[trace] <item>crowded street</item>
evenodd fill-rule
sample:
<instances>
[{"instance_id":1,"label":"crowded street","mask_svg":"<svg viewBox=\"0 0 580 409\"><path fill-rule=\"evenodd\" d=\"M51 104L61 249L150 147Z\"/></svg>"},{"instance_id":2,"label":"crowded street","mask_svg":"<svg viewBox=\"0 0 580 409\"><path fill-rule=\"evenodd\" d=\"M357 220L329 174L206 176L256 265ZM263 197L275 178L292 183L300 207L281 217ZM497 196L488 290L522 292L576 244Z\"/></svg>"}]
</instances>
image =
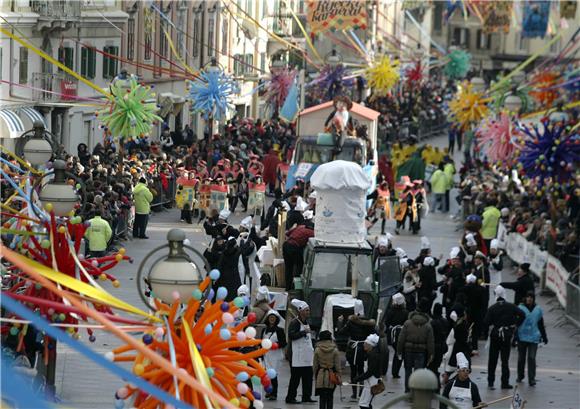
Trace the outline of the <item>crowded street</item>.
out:
<instances>
[{"instance_id":1,"label":"crowded street","mask_svg":"<svg viewBox=\"0 0 580 409\"><path fill-rule=\"evenodd\" d=\"M382 408L441 409L574 409L580 407L580 27L578 1L387 0L141 0L0 0L0 381L0 407L19 409L81 408L150 409L378 409Z\"/></svg>"}]
</instances>

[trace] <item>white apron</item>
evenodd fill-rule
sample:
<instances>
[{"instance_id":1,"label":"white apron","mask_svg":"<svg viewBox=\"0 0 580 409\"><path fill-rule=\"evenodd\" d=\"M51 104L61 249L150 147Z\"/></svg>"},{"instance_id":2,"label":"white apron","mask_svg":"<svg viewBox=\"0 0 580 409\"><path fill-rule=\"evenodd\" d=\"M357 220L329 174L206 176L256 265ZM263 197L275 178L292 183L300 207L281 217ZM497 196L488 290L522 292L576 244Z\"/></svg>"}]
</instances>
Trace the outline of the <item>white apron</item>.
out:
<instances>
[{"instance_id":1,"label":"white apron","mask_svg":"<svg viewBox=\"0 0 580 409\"><path fill-rule=\"evenodd\" d=\"M314 351L312 343L310 331L305 337L301 337L300 339L292 341L292 367L312 367L313 363L313 359ZM305 331L305 325L301 323L300 331Z\"/></svg>"},{"instance_id":2,"label":"white apron","mask_svg":"<svg viewBox=\"0 0 580 409\"><path fill-rule=\"evenodd\" d=\"M490 279L490 283L492 287L493 288L498 285L503 281L502 278L502 272L501 270L499 271L494 268L492 263L489 264Z\"/></svg>"},{"instance_id":3,"label":"white apron","mask_svg":"<svg viewBox=\"0 0 580 409\"><path fill-rule=\"evenodd\" d=\"M376 376L372 376L364 381L362 393L359 399L359 407L370 407L372 402L373 396L371 392L371 387L375 385L379 382L379 378L374 377ZM364 361L364 371L366 372L368 369L368 361Z\"/></svg>"},{"instance_id":4,"label":"white apron","mask_svg":"<svg viewBox=\"0 0 580 409\"><path fill-rule=\"evenodd\" d=\"M451 390L450 389L449 399L456 404L458 408L463 409L472 409L473 405L472 402L471 383L469 388L456 387L455 384L456 380L454 380Z\"/></svg>"},{"instance_id":5,"label":"white apron","mask_svg":"<svg viewBox=\"0 0 580 409\"><path fill-rule=\"evenodd\" d=\"M267 369L273 368L278 373L281 366L281 363L284 358L284 353L283 349L278 349L274 350L270 349L264 356L264 364ZM272 341L272 343L278 343L277 332L265 334L264 339L268 339Z\"/></svg>"}]
</instances>

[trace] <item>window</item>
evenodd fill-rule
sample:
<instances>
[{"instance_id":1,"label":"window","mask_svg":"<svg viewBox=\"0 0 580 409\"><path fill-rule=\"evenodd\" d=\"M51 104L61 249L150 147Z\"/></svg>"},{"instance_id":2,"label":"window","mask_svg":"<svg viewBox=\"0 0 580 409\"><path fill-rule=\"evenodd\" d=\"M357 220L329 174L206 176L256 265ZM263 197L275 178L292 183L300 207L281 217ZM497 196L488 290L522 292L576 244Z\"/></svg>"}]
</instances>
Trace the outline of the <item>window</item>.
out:
<instances>
[{"instance_id":1,"label":"window","mask_svg":"<svg viewBox=\"0 0 580 409\"><path fill-rule=\"evenodd\" d=\"M521 33L517 33L515 37L516 44L516 48L521 51L528 51L529 41L529 39L527 38L522 37Z\"/></svg>"},{"instance_id":2,"label":"window","mask_svg":"<svg viewBox=\"0 0 580 409\"><path fill-rule=\"evenodd\" d=\"M453 39L454 45L458 46L462 46L468 49L469 49L470 41L470 34L469 29L456 27L453 31Z\"/></svg>"},{"instance_id":3,"label":"window","mask_svg":"<svg viewBox=\"0 0 580 409\"><path fill-rule=\"evenodd\" d=\"M193 34L192 43L193 41L192 48L192 56L194 57L198 57L199 53L199 28L200 22L199 17L197 13L195 13L195 16L193 22Z\"/></svg>"},{"instance_id":4,"label":"window","mask_svg":"<svg viewBox=\"0 0 580 409\"><path fill-rule=\"evenodd\" d=\"M135 41L134 43L135 35L135 20L132 16L128 19L127 30L127 49L126 53L127 59L132 61L134 58L134 49Z\"/></svg>"},{"instance_id":5,"label":"window","mask_svg":"<svg viewBox=\"0 0 580 409\"><path fill-rule=\"evenodd\" d=\"M550 46L550 53L559 53L560 49L560 40L559 40L555 42ZM554 35L550 36L550 40L552 40L554 36L552 36Z\"/></svg>"},{"instance_id":6,"label":"window","mask_svg":"<svg viewBox=\"0 0 580 409\"><path fill-rule=\"evenodd\" d=\"M96 51L94 48L83 47L81 50L81 76L91 79L95 78L96 64Z\"/></svg>"},{"instance_id":7,"label":"window","mask_svg":"<svg viewBox=\"0 0 580 409\"><path fill-rule=\"evenodd\" d=\"M262 1L261 18L264 19L268 14L268 0L264 0Z\"/></svg>"},{"instance_id":8,"label":"window","mask_svg":"<svg viewBox=\"0 0 580 409\"><path fill-rule=\"evenodd\" d=\"M27 84L28 82L28 49L22 46L19 50L19 84Z\"/></svg>"},{"instance_id":9,"label":"window","mask_svg":"<svg viewBox=\"0 0 580 409\"><path fill-rule=\"evenodd\" d=\"M266 53L261 53L260 56L260 69L263 74L266 70L266 62L267 58Z\"/></svg>"},{"instance_id":10,"label":"window","mask_svg":"<svg viewBox=\"0 0 580 409\"><path fill-rule=\"evenodd\" d=\"M352 286L352 276L356 274L358 286L358 290L368 291L372 289L373 281L372 262L370 254L354 254L324 253L320 252L315 255L313 264L311 280L311 288L320 288L347 289Z\"/></svg>"},{"instance_id":11,"label":"window","mask_svg":"<svg viewBox=\"0 0 580 409\"><path fill-rule=\"evenodd\" d=\"M74 49L71 47L59 47L58 52L58 61L63 64L68 68L72 70L74 70ZM59 71L63 71L60 69L59 67Z\"/></svg>"},{"instance_id":12,"label":"window","mask_svg":"<svg viewBox=\"0 0 580 409\"><path fill-rule=\"evenodd\" d=\"M222 19L222 54L227 55L228 51L228 32L229 30L227 16L223 15L225 16Z\"/></svg>"},{"instance_id":13,"label":"window","mask_svg":"<svg viewBox=\"0 0 580 409\"><path fill-rule=\"evenodd\" d=\"M118 64L116 56L118 56L119 48L118 46L105 46L103 49L104 53L111 54L111 58L105 55L103 57L103 78L110 79L114 78L117 74Z\"/></svg>"},{"instance_id":14,"label":"window","mask_svg":"<svg viewBox=\"0 0 580 409\"><path fill-rule=\"evenodd\" d=\"M181 56L185 57L185 34L184 34L187 30L187 10L184 6L180 6L178 12L177 35L177 47L179 52Z\"/></svg>"},{"instance_id":15,"label":"window","mask_svg":"<svg viewBox=\"0 0 580 409\"><path fill-rule=\"evenodd\" d=\"M167 57L168 43L167 38L165 34L166 30L170 35L171 30L170 27L168 31L166 21L162 19L160 20L159 39L159 53L161 57Z\"/></svg>"},{"instance_id":16,"label":"window","mask_svg":"<svg viewBox=\"0 0 580 409\"><path fill-rule=\"evenodd\" d=\"M214 52L215 24L215 20L212 16L208 21L208 30L207 51L207 55L211 57L212 56L214 56Z\"/></svg>"},{"instance_id":17,"label":"window","mask_svg":"<svg viewBox=\"0 0 580 409\"><path fill-rule=\"evenodd\" d=\"M487 49L487 50L491 49L491 34L487 34L483 32L484 31L480 29L478 30L477 31L477 49Z\"/></svg>"},{"instance_id":18,"label":"window","mask_svg":"<svg viewBox=\"0 0 580 409\"><path fill-rule=\"evenodd\" d=\"M244 73L248 74L252 74L254 70L253 67L253 54L246 54L245 57Z\"/></svg>"},{"instance_id":19,"label":"window","mask_svg":"<svg viewBox=\"0 0 580 409\"><path fill-rule=\"evenodd\" d=\"M246 8L245 8L248 15L253 17L253 6L254 0L246 0Z\"/></svg>"},{"instance_id":20,"label":"window","mask_svg":"<svg viewBox=\"0 0 580 409\"><path fill-rule=\"evenodd\" d=\"M244 71L243 57L244 56L240 54L236 54L234 57L234 75L237 77L242 75Z\"/></svg>"},{"instance_id":21,"label":"window","mask_svg":"<svg viewBox=\"0 0 580 409\"><path fill-rule=\"evenodd\" d=\"M443 2L435 2L434 16L433 23L433 30L435 31L439 31L439 33L442 29L443 23L443 6L444 6Z\"/></svg>"},{"instance_id":22,"label":"window","mask_svg":"<svg viewBox=\"0 0 580 409\"><path fill-rule=\"evenodd\" d=\"M144 59L147 60L151 60L152 56L151 48L152 44L152 34L150 30L146 30L145 32L144 41L144 48L145 46L144 55Z\"/></svg>"}]
</instances>

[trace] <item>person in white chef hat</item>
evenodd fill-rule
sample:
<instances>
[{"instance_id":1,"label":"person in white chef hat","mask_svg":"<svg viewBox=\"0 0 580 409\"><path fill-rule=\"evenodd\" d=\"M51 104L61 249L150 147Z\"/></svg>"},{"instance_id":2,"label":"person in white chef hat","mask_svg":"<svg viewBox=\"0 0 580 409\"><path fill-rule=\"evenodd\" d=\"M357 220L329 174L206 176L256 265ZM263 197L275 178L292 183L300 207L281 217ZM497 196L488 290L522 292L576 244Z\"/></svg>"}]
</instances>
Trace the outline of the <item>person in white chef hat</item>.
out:
<instances>
[{"instance_id":1,"label":"person in white chef hat","mask_svg":"<svg viewBox=\"0 0 580 409\"><path fill-rule=\"evenodd\" d=\"M452 401L455 405L461 409L470 409L479 405L482 403L478 387L469 377L470 374L469 363L464 354L460 352L456 354L457 368L457 375L449 380L445 387L442 395ZM440 409L447 409L447 405L441 404Z\"/></svg>"}]
</instances>

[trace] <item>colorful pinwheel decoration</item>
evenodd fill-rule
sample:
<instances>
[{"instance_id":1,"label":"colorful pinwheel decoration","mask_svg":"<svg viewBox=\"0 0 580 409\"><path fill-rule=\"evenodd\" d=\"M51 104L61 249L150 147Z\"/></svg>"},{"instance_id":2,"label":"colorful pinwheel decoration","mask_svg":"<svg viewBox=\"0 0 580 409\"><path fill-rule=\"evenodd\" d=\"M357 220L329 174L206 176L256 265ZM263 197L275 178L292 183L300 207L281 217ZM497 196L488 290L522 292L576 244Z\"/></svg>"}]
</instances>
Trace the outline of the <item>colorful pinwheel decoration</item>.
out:
<instances>
[{"instance_id":1,"label":"colorful pinwheel decoration","mask_svg":"<svg viewBox=\"0 0 580 409\"><path fill-rule=\"evenodd\" d=\"M551 185L557 188L561 184L568 182L571 178L576 165L580 160L580 136L577 131L572 131L568 128L556 123L552 123L545 118L539 126L529 127L523 124L519 127L522 134L521 138L516 138L518 161L518 167L523 170L524 176L534 181L540 186L546 186Z\"/></svg>"},{"instance_id":2,"label":"colorful pinwheel decoration","mask_svg":"<svg viewBox=\"0 0 580 409\"><path fill-rule=\"evenodd\" d=\"M407 86L414 88L420 87L424 77L423 74L423 67L420 60L419 60L412 65L414 66L408 67L405 71L405 81Z\"/></svg>"},{"instance_id":3,"label":"colorful pinwheel decoration","mask_svg":"<svg viewBox=\"0 0 580 409\"><path fill-rule=\"evenodd\" d=\"M470 68L471 64L471 54L463 50L454 50L446 56L448 60L445 65L444 69L444 73L448 78L453 79L463 79L467 74Z\"/></svg>"},{"instance_id":4,"label":"colorful pinwheel decoration","mask_svg":"<svg viewBox=\"0 0 580 409\"><path fill-rule=\"evenodd\" d=\"M313 87L316 93L325 96L326 100L332 100L335 96L343 95L346 89L354 86L354 78L344 79L350 75L349 71L341 64L335 66L329 65L325 65L322 69Z\"/></svg>"},{"instance_id":5,"label":"colorful pinwheel decoration","mask_svg":"<svg viewBox=\"0 0 580 409\"><path fill-rule=\"evenodd\" d=\"M201 113L206 120L210 118L220 120L226 115L231 104L231 100L235 94L239 93L239 88L235 80L220 69L201 70L198 78L194 81L189 81L189 98L191 102L191 108L192 112Z\"/></svg>"},{"instance_id":6,"label":"colorful pinwheel decoration","mask_svg":"<svg viewBox=\"0 0 580 409\"><path fill-rule=\"evenodd\" d=\"M529 95L533 97L543 108L550 108L560 95L557 86L560 81L560 75L554 72L540 72L533 77L531 82L533 89L529 91Z\"/></svg>"},{"instance_id":7,"label":"colorful pinwheel decoration","mask_svg":"<svg viewBox=\"0 0 580 409\"><path fill-rule=\"evenodd\" d=\"M275 73L272 73L271 79L267 85L267 90L265 94L265 98L269 106L273 112L278 112L286 100L290 89L294 82L297 74L297 70L285 67L277 69Z\"/></svg>"},{"instance_id":8,"label":"colorful pinwheel decoration","mask_svg":"<svg viewBox=\"0 0 580 409\"><path fill-rule=\"evenodd\" d=\"M452 118L461 125L462 129L467 129L471 124L479 122L488 115L489 109L487 105L491 98L485 97L483 93L473 91L472 86L469 82L465 81L460 87L454 99L449 104Z\"/></svg>"},{"instance_id":9,"label":"colorful pinwheel decoration","mask_svg":"<svg viewBox=\"0 0 580 409\"><path fill-rule=\"evenodd\" d=\"M512 139L512 125L510 117L506 112L501 112L497 119L491 118L487 118L483 120L477 132L479 143L483 148L487 157L492 161L499 161L503 163L510 161L513 157L513 153L515 149Z\"/></svg>"},{"instance_id":10,"label":"colorful pinwheel decoration","mask_svg":"<svg viewBox=\"0 0 580 409\"><path fill-rule=\"evenodd\" d=\"M222 286L214 293L210 284L219 278L219 271L213 269L193 293L193 297L183 308L178 298L171 307L156 301L157 313L165 318L165 325L144 334L142 340L145 347L171 360L173 366L189 373L202 385L219 393L237 407L263 409L262 388L268 394L272 389L271 380L278 375L274 369L266 369L257 360L271 350L277 349L278 345L267 339L256 338L256 329L250 325L256 321L256 313L250 313L245 319L236 318L240 310L251 303L248 297L238 297L226 303L227 290ZM175 378L154 363L148 362L141 352L126 344L107 353L112 360L130 362L134 373L163 390L176 395L183 402L195 408L205 409L219 406L207 396ZM148 395L131 385L125 385L116 391L117 400L130 402L130 407L143 408L154 408L164 405L153 396Z\"/></svg>"},{"instance_id":11,"label":"colorful pinwheel decoration","mask_svg":"<svg viewBox=\"0 0 580 409\"><path fill-rule=\"evenodd\" d=\"M389 56L384 55L377 63L372 65L365 70L365 77L370 88L372 88L374 94L381 96L385 95L396 85L400 78L399 67L399 60L392 61Z\"/></svg>"},{"instance_id":12,"label":"colorful pinwheel decoration","mask_svg":"<svg viewBox=\"0 0 580 409\"><path fill-rule=\"evenodd\" d=\"M125 80L119 79L114 80L110 86L111 98L107 108L96 112L95 116L98 116L108 132L114 137L119 137L128 139L145 136L150 134L152 126L158 121L163 121L156 113L158 109L155 99L155 93L152 92L150 87L138 83L135 77L131 77Z\"/></svg>"}]
</instances>

